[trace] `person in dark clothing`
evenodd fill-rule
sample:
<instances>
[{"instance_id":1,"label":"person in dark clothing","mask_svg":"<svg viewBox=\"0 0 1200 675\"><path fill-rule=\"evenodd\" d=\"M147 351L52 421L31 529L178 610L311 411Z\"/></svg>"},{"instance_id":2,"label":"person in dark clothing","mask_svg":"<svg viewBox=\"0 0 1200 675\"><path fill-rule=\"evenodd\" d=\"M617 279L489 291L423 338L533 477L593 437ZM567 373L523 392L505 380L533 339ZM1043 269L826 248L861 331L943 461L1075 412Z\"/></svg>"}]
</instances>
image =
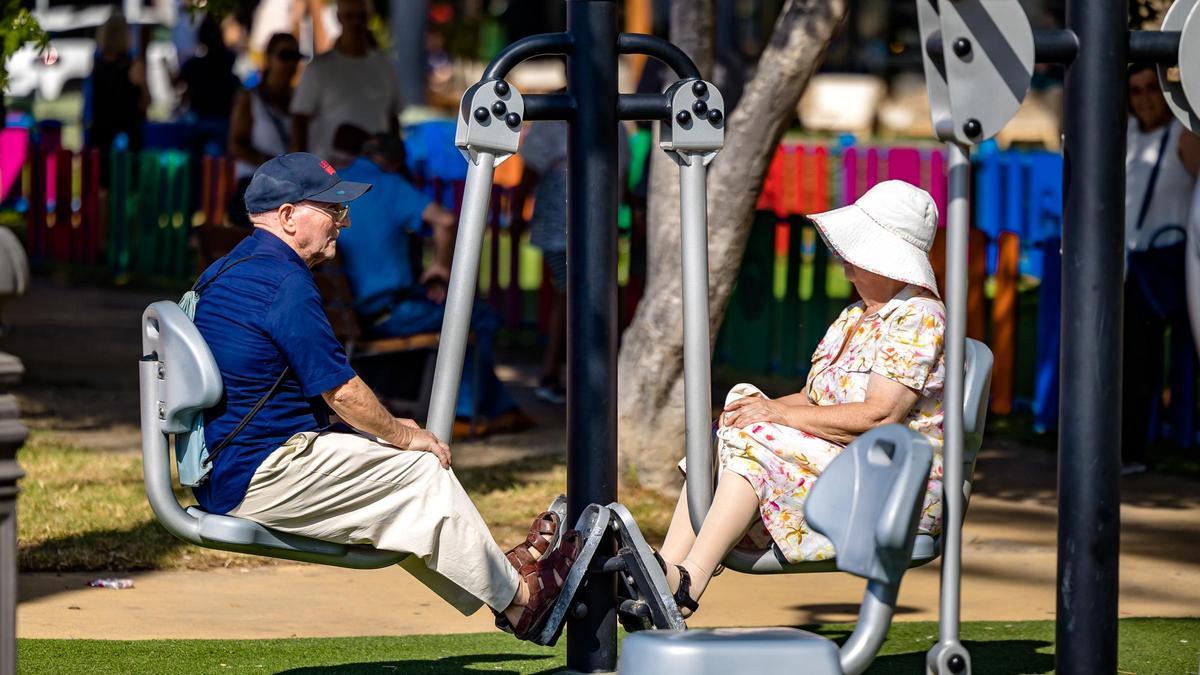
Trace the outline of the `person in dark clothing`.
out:
<instances>
[{"instance_id":1,"label":"person in dark clothing","mask_svg":"<svg viewBox=\"0 0 1200 675\"><path fill-rule=\"evenodd\" d=\"M211 143L215 143L218 151L224 149L228 135L229 122L235 98L242 86L233 72L235 56L225 45L219 24L211 17L206 17L199 26L197 55L189 58L182 66L177 80L186 86L182 94L182 105L197 124L197 134L194 144L201 151Z\"/></svg>"},{"instance_id":2,"label":"person in dark clothing","mask_svg":"<svg viewBox=\"0 0 1200 675\"><path fill-rule=\"evenodd\" d=\"M109 175L109 158L114 142L121 133L126 137L129 150L136 151L140 149L149 95L146 88L143 63L131 57L129 26L121 14L113 14L97 31L98 49L87 90L90 117L86 125L87 131L86 144L99 149L101 156L101 184L107 187Z\"/></svg>"}]
</instances>

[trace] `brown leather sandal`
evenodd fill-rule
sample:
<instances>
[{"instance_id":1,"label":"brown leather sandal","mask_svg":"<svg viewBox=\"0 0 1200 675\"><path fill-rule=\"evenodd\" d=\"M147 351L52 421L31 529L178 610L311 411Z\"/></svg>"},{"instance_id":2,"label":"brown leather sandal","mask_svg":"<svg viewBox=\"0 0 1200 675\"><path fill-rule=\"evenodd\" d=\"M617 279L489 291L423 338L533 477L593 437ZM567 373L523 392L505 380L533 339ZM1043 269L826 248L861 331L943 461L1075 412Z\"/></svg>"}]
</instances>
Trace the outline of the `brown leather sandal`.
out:
<instances>
[{"instance_id":1,"label":"brown leather sandal","mask_svg":"<svg viewBox=\"0 0 1200 675\"><path fill-rule=\"evenodd\" d=\"M560 525L559 515L552 511L544 511L533 520L529 529L526 540L506 552L505 557L519 573L527 566L537 561L532 552L536 551L539 557L544 557L556 541Z\"/></svg>"},{"instance_id":2,"label":"brown leather sandal","mask_svg":"<svg viewBox=\"0 0 1200 675\"><path fill-rule=\"evenodd\" d=\"M579 532L571 530L564 533L561 544L543 558L521 569L519 573L527 585L529 592L529 602L523 607L515 625L500 625L509 623L502 613L497 613L497 625L506 630L510 630L518 639L527 640L533 637L558 598L569 573L577 558L582 542Z\"/></svg>"}]
</instances>

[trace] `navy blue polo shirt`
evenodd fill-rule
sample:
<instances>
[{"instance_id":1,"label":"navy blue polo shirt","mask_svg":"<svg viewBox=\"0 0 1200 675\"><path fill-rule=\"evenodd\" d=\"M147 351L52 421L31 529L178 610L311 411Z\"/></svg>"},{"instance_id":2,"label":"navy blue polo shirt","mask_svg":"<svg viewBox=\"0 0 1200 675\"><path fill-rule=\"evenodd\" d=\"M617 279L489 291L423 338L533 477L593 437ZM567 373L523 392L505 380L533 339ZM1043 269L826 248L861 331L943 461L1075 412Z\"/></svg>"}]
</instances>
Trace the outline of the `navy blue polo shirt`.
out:
<instances>
[{"instance_id":1,"label":"navy blue polo shirt","mask_svg":"<svg viewBox=\"0 0 1200 675\"><path fill-rule=\"evenodd\" d=\"M320 394L348 382L355 374L324 313L322 300L312 274L299 255L275 235L258 228L223 258L217 261L200 276L198 288L229 264L247 257L201 289L194 322L213 353L224 383L224 398L205 413L205 439L210 450L222 442L272 386L287 365L291 369L278 390L251 421L217 457L207 481L193 491L202 508L211 513L227 513L243 500L252 476L264 459L296 433L327 428L329 411Z\"/></svg>"}]
</instances>

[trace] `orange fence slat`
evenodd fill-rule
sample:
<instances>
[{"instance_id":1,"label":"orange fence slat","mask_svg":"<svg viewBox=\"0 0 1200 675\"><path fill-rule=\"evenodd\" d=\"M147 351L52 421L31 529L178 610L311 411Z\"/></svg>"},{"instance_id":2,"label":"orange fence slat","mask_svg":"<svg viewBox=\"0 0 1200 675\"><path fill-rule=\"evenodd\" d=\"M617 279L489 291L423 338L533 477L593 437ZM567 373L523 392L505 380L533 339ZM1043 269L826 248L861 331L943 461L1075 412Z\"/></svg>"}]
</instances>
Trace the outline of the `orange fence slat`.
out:
<instances>
[{"instance_id":1,"label":"orange fence slat","mask_svg":"<svg viewBox=\"0 0 1200 675\"><path fill-rule=\"evenodd\" d=\"M1018 236L1011 232L1001 232L998 241L998 259L995 276L995 293L992 308L992 333L991 348L995 357L992 385L991 411L997 414L1010 414L1013 407L1016 341L1018 268L1020 252L1020 241Z\"/></svg>"},{"instance_id":2,"label":"orange fence slat","mask_svg":"<svg viewBox=\"0 0 1200 675\"><path fill-rule=\"evenodd\" d=\"M986 281L986 261L987 237L985 233L973 227L970 231L968 247L968 315L967 336L980 341L985 339L986 324L984 285Z\"/></svg>"}]
</instances>

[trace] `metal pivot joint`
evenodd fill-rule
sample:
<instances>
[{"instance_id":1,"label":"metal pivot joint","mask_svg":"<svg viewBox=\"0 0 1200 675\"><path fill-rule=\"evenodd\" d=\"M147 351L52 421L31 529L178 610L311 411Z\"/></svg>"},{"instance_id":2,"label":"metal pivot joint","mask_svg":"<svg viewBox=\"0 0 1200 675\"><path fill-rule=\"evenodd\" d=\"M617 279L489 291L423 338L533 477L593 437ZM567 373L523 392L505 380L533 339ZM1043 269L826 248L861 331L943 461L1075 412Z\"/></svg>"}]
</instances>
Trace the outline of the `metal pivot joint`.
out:
<instances>
[{"instance_id":1,"label":"metal pivot joint","mask_svg":"<svg viewBox=\"0 0 1200 675\"><path fill-rule=\"evenodd\" d=\"M940 3L935 0L917 0L923 60L934 132L939 140L969 145L977 144L992 136L1015 115L1028 92L1034 64L1034 38L1029 22L1020 4L1016 1L988 2L981 0L962 0ZM953 48L946 50L941 46L948 44Z\"/></svg>"},{"instance_id":2,"label":"metal pivot joint","mask_svg":"<svg viewBox=\"0 0 1200 675\"><path fill-rule=\"evenodd\" d=\"M1171 62L1158 62L1157 67L1159 82L1168 106L1184 127L1195 133L1200 132L1200 118L1196 113L1196 108L1200 103L1200 68L1193 67L1200 63L1200 21L1197 0L1175 0L1166 13L1162 25L1162 32L1180 32L1177 50L1178 78L1172 77Z\"/></svg>"}]
</instances>

